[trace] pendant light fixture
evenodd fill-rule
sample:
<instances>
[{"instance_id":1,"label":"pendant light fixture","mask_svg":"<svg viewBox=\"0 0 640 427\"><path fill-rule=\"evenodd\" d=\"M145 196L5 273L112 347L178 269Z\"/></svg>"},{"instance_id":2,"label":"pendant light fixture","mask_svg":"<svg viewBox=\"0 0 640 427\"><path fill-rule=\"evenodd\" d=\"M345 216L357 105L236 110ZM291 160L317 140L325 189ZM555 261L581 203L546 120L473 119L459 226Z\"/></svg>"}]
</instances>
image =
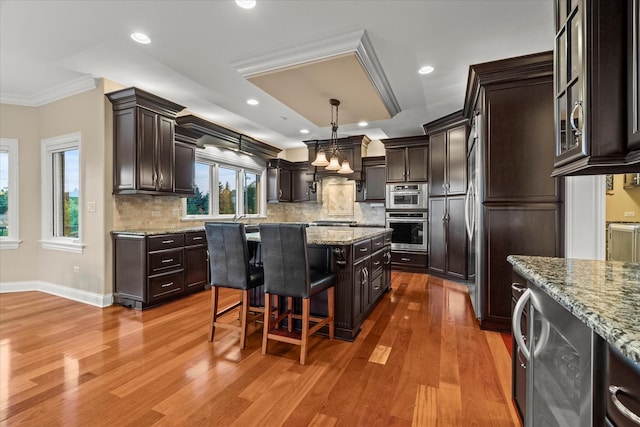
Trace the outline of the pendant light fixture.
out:
<instances>
[{"instance_id":1,"label":"pendant light fixture","mask_svg":"<svg viewBox=\"0 0 640 427\"><path fill-rule=\"evenodd\" d=\"M329 145L327 150L330 154L330 159L327 161L327 153L321 148L317 151L316 158L311 164L314 166L323 167L327 170L331 171L335 171L340 174L350 174L355 172L351 168L348 160L344 159L340 163L340 152L338 146L337 136L338 122L338 108L340 104L340 101L336 99L331 99L329 100L331 107L331 136L329 141Z\"/></svg>"}]
</instances>

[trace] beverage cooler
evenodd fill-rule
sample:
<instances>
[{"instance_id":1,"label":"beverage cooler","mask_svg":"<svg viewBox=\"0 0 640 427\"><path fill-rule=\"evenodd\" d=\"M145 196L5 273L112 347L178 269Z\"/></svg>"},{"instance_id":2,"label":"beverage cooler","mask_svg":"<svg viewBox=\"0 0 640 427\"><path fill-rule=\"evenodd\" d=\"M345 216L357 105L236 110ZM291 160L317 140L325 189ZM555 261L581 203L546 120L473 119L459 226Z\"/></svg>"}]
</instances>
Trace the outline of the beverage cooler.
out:
<instances>
[{"instance_id":1,"label":"beverage cooler","mask_svg":"<svg viewBox=\"0 0 640 427\"><path fill-rule=\"evenodd\" d=\"M608 260L632 262L640 262L640 224L616 223L611 223L608 228Z\"/></svg>"}]
</instances>

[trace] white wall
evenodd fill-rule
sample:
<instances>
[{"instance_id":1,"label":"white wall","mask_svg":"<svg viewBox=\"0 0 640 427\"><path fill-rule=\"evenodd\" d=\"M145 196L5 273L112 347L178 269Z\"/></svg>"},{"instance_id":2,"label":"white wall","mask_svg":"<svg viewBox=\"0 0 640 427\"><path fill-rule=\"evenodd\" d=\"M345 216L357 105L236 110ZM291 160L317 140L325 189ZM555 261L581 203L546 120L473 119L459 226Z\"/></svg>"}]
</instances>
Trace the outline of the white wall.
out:
<instances>
[{"instance_id":1,"label":"white wall","mask_svg":"<svg viewBox=\"0 0 640 427\"><path fill-rule=\"evenodd\" d=\"M605 179L604 175L590 176L565 177L565 225L566 229L565 236L565 257L572 258L605 260L606 254L606 224Z\"/></svg>"}]
</instances>

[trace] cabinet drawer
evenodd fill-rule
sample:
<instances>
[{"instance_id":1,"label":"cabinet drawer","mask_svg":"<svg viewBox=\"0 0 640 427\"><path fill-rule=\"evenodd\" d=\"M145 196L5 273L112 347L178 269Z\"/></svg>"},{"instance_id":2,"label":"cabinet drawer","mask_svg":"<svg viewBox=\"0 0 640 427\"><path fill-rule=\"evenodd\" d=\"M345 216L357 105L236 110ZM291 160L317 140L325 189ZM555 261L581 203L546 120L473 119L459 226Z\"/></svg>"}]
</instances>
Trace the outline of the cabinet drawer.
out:
<instances>
[{"instance_id":1,"label":"cabinet drawer","mask_svg":"<svg viewBox=\"0 0 640 427\"><path fill-rule=\"evenodd\" d=\"M151 301L171 296L182 292L183 288L183 277L182 270L178 272L176 272L154 277L149 279L149 300Z\"/></svg>"},{"instance_id":2,"label":"cabinet drawer","mask_svg":"<svg viewBox=\"0 0 640 427\"><path fill-rule=\"evenodd\" d=\"M422 268L426 268L427 264L427 254L425 253L394 252L392 252L392 264Z\"/></svg>"},{"instance_id":3,"label":"cabinet drawer","mask_svg":"<svg viewBox=\"0 0 640 427\"><path fill-rule=\"evenodd\" d=\"M385 245L384 236L383 234L382 236L378 236L371 239L372 252L375 252L380 249Z\"/></svg>"},{"instance_id":4,"label":"cabinet drawer","mask_svg":"<svg viewBox=\"0 0 640 427\"><path fill-rule=\"evenodd\" d=\"M149 252L154 251L168 249L183 247L184 245L184 234L168 234L164 235L152 236L148 238L148 248Z\"/></svg>"},{"instance_id":5,"label":"cabinet drawer","mask_svg":"<svg viewBox=\"0 0 640 427\"><path fill-rule=\"evenodd\" d=\"M387 245L391 245L392 241L392 234L390 233L386 233L388 234L385 234L383 238L384 238L384 244Z\"/></svg>"},{"instance_id":6,"label":"cabinet drawer","mask_svg":"<svg viewBox=\"0 0 640 427\"><path fill-rule=\"evenodd\" d=\"M372 240L369 239L353 244L354 253L353 258L354 258L354 262L367 256L371 255L371 241Z\"/></svg>"},{"instance_id":7,"label":"cabinet drawer","mask_svg":"<svg viewBox=\"0 0 640 427\"><path fill-rule=\"evenodd\" d=\"M374 303L380 296L384 291L383 282L384 276L380 274L376 276L374 275L370 283L370 303Z\"/></svg>"},{"instance_id":8,"label":"cabinet drawer","mask_svg":"<svg viewBox=\"0 0 640 427\"><path fill-rule=\"evenodd\" d=\"M185 246L202 245L207 244L206 235L205 231L198 231L194 232L189 232L185 233Z\"/></svg>"},{"instance_id":9,"label":"cabinet drawer","mask_svg":"<svg viewBox=\"0 0 640 427\"><path fill-rule=\"evenodd\" d=\"M384 262L384 257L385 251L381 250L374 253L371 258L371 277L375 277L381 274L383 270Z\"/></svg>"},{"instance_id":10,"label":"cabinet drawer","mask_svg":"<svg viewBox=\"0 0 640 427\"><path fill-rule=\"evenodd\" d=\"M149 274L151 275L183 267L183 248L177 249L157 252L149 253Z\"/></svg>"}]
</instances>

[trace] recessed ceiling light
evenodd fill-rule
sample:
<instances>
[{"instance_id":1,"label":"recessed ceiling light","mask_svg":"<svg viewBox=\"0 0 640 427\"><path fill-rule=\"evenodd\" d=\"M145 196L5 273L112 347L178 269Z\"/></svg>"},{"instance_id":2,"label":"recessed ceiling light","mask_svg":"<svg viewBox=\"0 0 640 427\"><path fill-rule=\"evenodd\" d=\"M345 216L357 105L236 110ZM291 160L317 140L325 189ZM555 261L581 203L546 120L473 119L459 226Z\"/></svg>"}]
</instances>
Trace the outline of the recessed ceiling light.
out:
<instances>
[{"instance_id":1,"label":"recessed ceiling light","mask_svg":"<svg viewBox=\"0 0 640 427\"><path fill-rule=\"evenodd\" d=\"M259 104L259 101L255 99L248 99L247 102L247 104L254 106Z\"/></svg>"},{"instance_id":2,"label":"recessed ceiling light","mask_svg":"<svg viewBox=\"0 0 640 427\"><path fill-rule=\"evenodd\" d=\"M307 129L302 129L301 128L300 133L304 134L308 134L309 132L309 130Z\"/></svg>"},{"instance_id":3,"label":"recessed ceiling light","mask_svg":"<svg viewBox=\"0 0 640 427\"><path fill-rule=\"evenodd\" d=\"M434 71L434 67L430 66L424 66L418 70L419 74L428 74Z\"/></svg>"},{"instance_id":4,"label":"recessed ceiling light","mask_svg":"<svg viewBox=\"0 0 640 427\"><path fill-rule=\"evenodd\" d=\"M147 44L151 43L151 40L146 34L138 32L135 32L130 35L131 39L141 44Z\"/></svg>"},{"instance_id":5,"label":"recessed ceiling light","mask_svg":"<svg viewBox=\"0 0 640 427\"><path fill-rule=\"evenodd\" d=\"M254 8L256 4L256 0L235 0L235 3L242 8L246 9L250 9Z\"/></svg>"},{"instance_id":6,"label":"recessed ceiling light","mask_svg":"<svg viewBox=\"0 0 640 427\"><path fill-rule=\"evenodd\" d=\"M358 126L363 127L367 126L368 124L368 122L364 121L362 121L358 123Z\"/></svg>"}]
</instances>

